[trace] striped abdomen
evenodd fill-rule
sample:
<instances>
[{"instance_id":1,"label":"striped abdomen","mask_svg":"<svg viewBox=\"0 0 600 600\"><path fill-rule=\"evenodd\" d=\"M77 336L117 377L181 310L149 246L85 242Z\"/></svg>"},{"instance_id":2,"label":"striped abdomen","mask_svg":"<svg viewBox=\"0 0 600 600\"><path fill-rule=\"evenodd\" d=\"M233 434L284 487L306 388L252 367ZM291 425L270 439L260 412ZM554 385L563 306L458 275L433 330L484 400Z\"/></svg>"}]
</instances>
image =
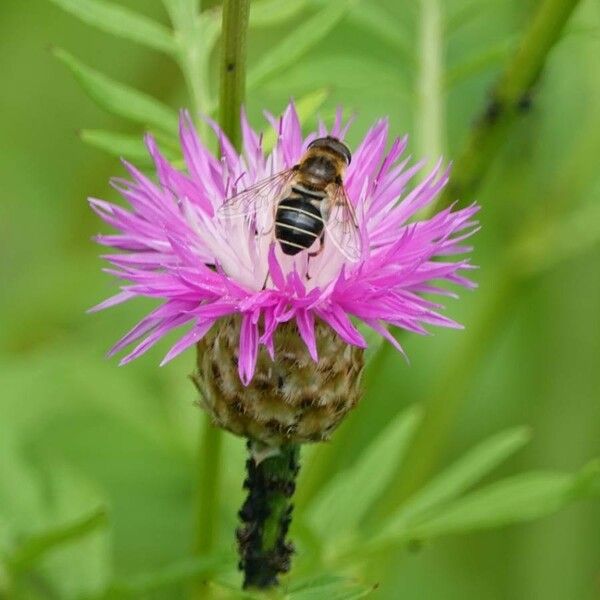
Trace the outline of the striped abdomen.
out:
<instances>
[{"instance_id":1,"label":"striped abdomen","mask_svg":"<svg viewBox=\"0 0 600 600\"><path fill-rule=\"evenodd\" d=\"M275 219L275 237L280 244L283 252L288 255L294 255L303 250L310 248L323 232L324 222L318 205L323 198L325 194L307 192L294 187L290 196L281 200L278 206Z\"/></svg>"}]
</instances>

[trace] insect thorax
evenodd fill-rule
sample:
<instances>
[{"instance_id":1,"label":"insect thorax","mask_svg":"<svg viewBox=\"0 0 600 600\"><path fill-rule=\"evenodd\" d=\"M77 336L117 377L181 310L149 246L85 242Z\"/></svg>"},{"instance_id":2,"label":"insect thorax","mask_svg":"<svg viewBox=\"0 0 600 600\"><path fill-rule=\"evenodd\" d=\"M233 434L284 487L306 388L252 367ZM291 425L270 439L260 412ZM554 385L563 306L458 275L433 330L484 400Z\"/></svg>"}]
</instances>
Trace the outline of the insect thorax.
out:
<instances>
[{"instance_id":1,"label":"insect thorax","mask_svg":"<svg viewBox=\"0 0 600 600\"><path fill-rule=\"evenodd\" d=\"M298 180L306 189L323 191L331 183L338 182L341 178L341 162L338 158L331 154L326 152L314 150L308 153L306 157L300 164L298 170Z\"/></svg>"}]
</instances>

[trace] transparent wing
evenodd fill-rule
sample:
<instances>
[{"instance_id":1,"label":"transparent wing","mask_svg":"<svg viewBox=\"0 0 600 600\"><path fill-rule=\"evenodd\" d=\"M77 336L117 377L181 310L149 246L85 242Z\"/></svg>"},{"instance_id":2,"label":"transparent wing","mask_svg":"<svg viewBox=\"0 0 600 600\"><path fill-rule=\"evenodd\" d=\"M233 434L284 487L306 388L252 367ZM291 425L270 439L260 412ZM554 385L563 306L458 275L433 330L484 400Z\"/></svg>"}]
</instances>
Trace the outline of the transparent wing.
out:
<instances>
[{"instance_id":1,"label":"transparent wing","mask_svg":"<svg viewBox=\"0 0 600 600\"><path fill-rule=\"evenodd\" d=\"M293 168L289 170L283 171L263 180L241 192L227 199L224 203L218 210L219 215L227 217L236 217L253 214L266 205L272 205L276 203L290 182L295 172Z\"/></svg>"},{"instance_id":2,"label":"transparent wing","mask_svg":"<svg viewBox=\"0 0 600 600\"><path fill-rule=\"evenodd\" d=\"M359 262L361 255L361 241L357 218L353 206L350 201L343 186L336 184L328 186L329 205L327 211L325 222L325 226L328 236L328 241L331 241L342 254L351 262Z\"/></svg>"}]
</instances>

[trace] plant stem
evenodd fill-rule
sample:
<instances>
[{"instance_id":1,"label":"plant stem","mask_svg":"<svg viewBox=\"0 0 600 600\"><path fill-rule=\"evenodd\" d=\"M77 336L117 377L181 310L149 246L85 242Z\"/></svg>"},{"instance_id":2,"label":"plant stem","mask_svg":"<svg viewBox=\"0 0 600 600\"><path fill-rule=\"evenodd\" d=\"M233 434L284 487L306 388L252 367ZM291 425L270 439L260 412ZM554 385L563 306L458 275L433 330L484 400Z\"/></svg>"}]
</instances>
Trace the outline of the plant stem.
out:
<instances>
[{"instance_id":1,"label":"plant stem","mask_svg":"<svg viewBox=\"0 0 600 600\"><path fill-rule=\"evenodd\" d=\"M240 141L240 111L245 95L246 73L246 38L249 16L249 0L225 0L223 5L222 42L222 48L220 62L220 82L219 121L221 126L230 139L233 145L239 149Z\"/></svg>"},{"instance_id":2,"label":"plant stem","mask_svg":"<svg viewBox=\"0 0 600 600\"><path fill-rule=\"evenodd\" d=\"M255 454L258 449L253 441L248 441L250 457L246 462L247 476L243 487L248 490L248 496L239 514L243 524L237 531L240 556L240 568L244 574L244 588L267 589L278 585L278 575L289 570L291 556L294 550L292 544L285 539L291 520L292 506L291 499L295 490L295 482L299 469L299 444L290 444L280 447L278 453L258 461Z\"/></svg>"},{"instance_id":3,"label":"plant stem","mask_svg":"<svg viewBox=\"0 0 600 600\"><path fill-rule=\"evenodd\" d=\"M530 96L546 62L549 53L559 38L563 28L580 0L543 0L539 7L514 54L508 61L497 82L493 87L486 105L477 119L455 164L450 182L440 201L442 206L449 206L456 198L465 199L472 194L487 172L519 114L526 110L530 104Z\"/></svg>"},{"instance_id":4,"label":"plant stem","mask_svg":"<svg viewBox=\"0 0 600 600\"><path fill-rule=\"evenodd\" d=\"M441 8L438 0L420 0L420 14L419 71L417 93L418 104L417 113L416 133L420 156L427 158L430 163L435 162L444 154L444 120L445 110L443 62L443 33Z\"/></svg>"},{"instance_id":5,"label":"plant stem","mask_svg":"<svg viewBox=\"0 0 600 600\"><path fill-rule=\"evenodd\" d=\"M208 555L213 550L215 543L217 518L218 514L218 499L220 483L221 458L222 450L222 432L213 425L209 416L204 414L200 443L197 478L197 496L196 529L194 543L194 553L198 555Z\"/></svg>"}]
</instances>

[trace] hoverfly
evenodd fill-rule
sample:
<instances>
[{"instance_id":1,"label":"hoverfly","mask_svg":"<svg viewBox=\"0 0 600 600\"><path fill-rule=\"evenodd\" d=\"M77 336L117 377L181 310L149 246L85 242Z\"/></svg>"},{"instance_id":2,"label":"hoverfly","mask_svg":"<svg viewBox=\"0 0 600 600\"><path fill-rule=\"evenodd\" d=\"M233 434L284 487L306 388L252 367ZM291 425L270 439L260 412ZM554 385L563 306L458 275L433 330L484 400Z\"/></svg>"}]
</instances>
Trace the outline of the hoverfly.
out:
<instances>
[{"instance_id":1,"label":"hoverfly","mask_svg":"<svg viewBox=\"0 0 600 600\"><path fill-rule=\"evenodd\" d=\"M310 258L321 253L324 247L326 236L349 261L356 262L360 257L360 239L356 214L343 186L343 178L346 168L351 163L351 154L347 146L334 136L319 137L311 142L299 162L290 169L280 172L227 199L218 212L225 217L252 215L265 206L272 206L274 236L284 254L292 256L311 248L315 243L319 244L318 250L308 254Z\"/></svg>"}]
</instances>

